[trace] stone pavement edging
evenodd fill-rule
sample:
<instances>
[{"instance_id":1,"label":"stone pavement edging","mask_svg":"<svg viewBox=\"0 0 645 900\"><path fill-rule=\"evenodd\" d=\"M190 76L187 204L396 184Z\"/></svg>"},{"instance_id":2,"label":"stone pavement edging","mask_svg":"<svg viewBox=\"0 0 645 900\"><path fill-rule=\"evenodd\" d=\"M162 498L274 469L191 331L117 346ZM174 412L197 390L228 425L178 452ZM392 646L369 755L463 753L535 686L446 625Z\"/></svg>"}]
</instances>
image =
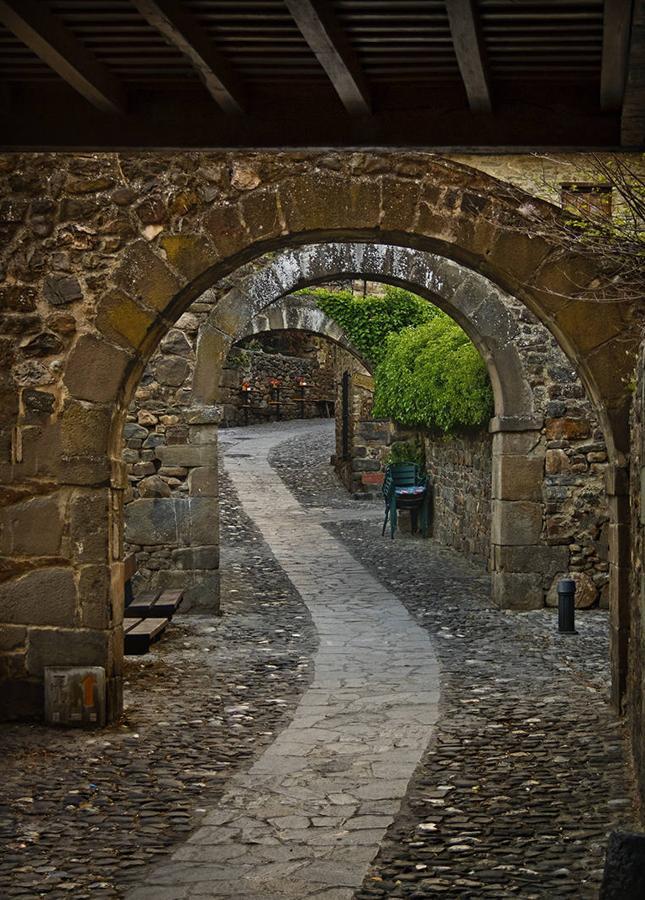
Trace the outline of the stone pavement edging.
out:
<instances>
[{"instance_id":1,"label":"stone pavement edging","mask_svg":"<svg viewBox=\"0 0 645 900\"><path fill-rule=\"evenodd\" d=\"M436 722L439 693L439 668L431 641L396 598L380 585L320 523L326 515L305 511L267 462L273 446L293 435L287 426L280 429L244 429L244 444L228 443L224 462L246 512L258 526L276 558L308 606L319 635L314 681L302 698L291 723L248 771L235 776L217 807L207 813L202 825L166 864L153 869L143 886L130 892L129 900L194 897L252 897L258 900L322 897L332 900L351 900L397 811Z\"/></svg>"}]
</instances>

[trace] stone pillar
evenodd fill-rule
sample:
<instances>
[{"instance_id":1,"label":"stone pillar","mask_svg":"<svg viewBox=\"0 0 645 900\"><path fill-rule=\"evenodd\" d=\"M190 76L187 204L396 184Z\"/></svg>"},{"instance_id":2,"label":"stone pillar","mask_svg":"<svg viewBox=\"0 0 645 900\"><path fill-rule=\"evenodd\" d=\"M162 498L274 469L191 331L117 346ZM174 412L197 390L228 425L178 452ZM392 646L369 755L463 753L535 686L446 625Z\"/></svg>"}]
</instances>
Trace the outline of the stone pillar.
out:
<instances>
[{"instance_id":1,"label":"stone pillar","mask_svg":"<svg viewBox=\"0 0 645 900\"><path fill-rule=\"evenodd\" d=\"M156 585L160 588L183 589L186 608L203 608L215 612L219 611L219 530L217 438L221 410L220 406L201 406L187 411L184 418L189 430L188 443L159 446L156 451L162 465L183 467L188 470L187 490L178 491L169 497L141 498L129 504L126 511L126 541L143 546L163 545L170 549L171 567L159 571Z\"/></svg>"},{"instance_id":2,"label":"stone pillar","mask_svg":"<svg viewBox=\"0 0 645 900\"><path fill-rule=\"evenodd\" d=\"M608 467L606 479L606 487L610 519L609 530L609 550L610 580L609 584L610 632L611 697L615 709L621 711L625 698L629 657L631 547L630 518L629 476L627 467L623 467L613 464ZM642 495L641 500L641 517L643 517L643 499Z\"/></svg>"},{"instance_id":3,"label":"stone pillar","mask_svg":"<svg viewBox=\"0 0 645 900\"><path fill-rule=\"evenodd\" d=\"M542 542L544 511L542 493L545 454L541 433L542 422L538 419L508 418L495 417L491 422L490 429L493 435L493 463L491 515L491 545L492 598L499 607L513 609L534 609L544 606L548 578L558 571L566 570L568 563L568 551L561 547L549 547Z\"/></svg>"}]
</instances>

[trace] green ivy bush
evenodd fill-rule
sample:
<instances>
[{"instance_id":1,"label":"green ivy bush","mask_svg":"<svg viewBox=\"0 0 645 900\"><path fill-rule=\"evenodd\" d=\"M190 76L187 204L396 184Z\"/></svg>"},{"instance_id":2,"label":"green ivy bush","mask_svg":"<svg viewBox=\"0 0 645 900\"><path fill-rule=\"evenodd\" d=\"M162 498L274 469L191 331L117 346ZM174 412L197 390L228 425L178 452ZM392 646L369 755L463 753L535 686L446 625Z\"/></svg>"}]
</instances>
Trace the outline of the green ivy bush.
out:
<instances>
[{"instance_id":1,"label":"green ivy bush","mask_svg":"<svg viewBox=\"0 0 645 900\"><path fill-rule=\"evenodd\" d=\"M309 288L298 292L315 299L318 306L341 326L354 346L369 360L376 364L383 358L387 337L393 332L398 332L407 327L429 322L440 313L438 309L419 296L400 288L387 286L384 296L371 295L357 296L348 291L333 291L323 288Z\"/></svg>"},{"instance_id":2,"label":"green ivy bush","mask_svg":"<svg viewBox=\"0 0 645 900\"><path fill-rule=\"evenodd\" d=\"M485 364L478 351L460 327L446 315L439 312L430 322L392 334L386 339L385 352L375 372L374 417L390 418L409 426L418 426L446 434L483 425L491 416L493 408L493 395Z\"/></svg>"}]
</instances>

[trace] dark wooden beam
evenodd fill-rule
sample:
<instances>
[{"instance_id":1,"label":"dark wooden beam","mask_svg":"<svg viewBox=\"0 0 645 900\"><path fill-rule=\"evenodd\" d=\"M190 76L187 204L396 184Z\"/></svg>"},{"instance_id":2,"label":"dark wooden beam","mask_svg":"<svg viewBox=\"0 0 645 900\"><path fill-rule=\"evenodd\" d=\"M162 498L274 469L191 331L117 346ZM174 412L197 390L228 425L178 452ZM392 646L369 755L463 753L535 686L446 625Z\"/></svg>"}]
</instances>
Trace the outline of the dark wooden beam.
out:
<instances>
[{"instance_id":1,"label":"dark wooden beam","mask_svg":"<svg viewBox=\"0 0 645 900\"><path fill-rule=\"evenodd\" d=\"M354 116L365 116L371 114L371 103L369 90L357 56L337 20L329 4L323 0L284 0L299 29L331 81L347 112Z\"/></svg>"},{"instance_id":2,"label":"dark wooden beam","mask_svg":"<svg viewBox=\"0 0 645 900\"><path fill-rule=\"evenodd\" d=\"M227 61L213 45L205 32L190 12L174 0L133 0L133 4L152 26L162 34L168 42L174 45L189 59L206 88L214 100L226 113L239 115L245 111L245 99L242 87Z\"/></svg>"},{"instance_id":3,"label":"dark wooden beam","mask_svg":"<svg viewBox=\"0 0 645 900\"><path fill-rule=\"evenodd\" d=\"M0 21L72 87L82 95L93 105L104 112L121 113L125 111L125 94L119 82L76 38L60 21L53 16L44 3L33 0L0 0Z\"/></svg>"},{"instance_id":4,"label":"dark wooden beam","mask_svg":"<svg viewBox=\"0 0 645 900\"><path fill-rule=\"evenodd\" d=\"M632 0L605 0L604 9L603 44L601 82L601 108L605 110L618 110L622 107L626 75L632 12Z\"/></svg>"},{"instance_id":5,"label":"dark wooden beam","mask_svg":"<svg viewBox=\"0 0 645 900\"><path fill-rule=\"evenodd\" d=\"M622 111L621 134L621 142L623 146L636 147L642 150L645 146L645 0L635 0L628 57L626 80Z\"/></svg>"},{"instance_id":6,"label":"dark wooden beam","mask_svg":"<svg viewBox=\"0 0 645 900\"><path fill-rule=\"evenodd\" d=\"M468 98L470 109L476 112L490 112L492 108L484 45L473 0L446 0L446 5L455 53Z\"/></svg>"}]
</instances>

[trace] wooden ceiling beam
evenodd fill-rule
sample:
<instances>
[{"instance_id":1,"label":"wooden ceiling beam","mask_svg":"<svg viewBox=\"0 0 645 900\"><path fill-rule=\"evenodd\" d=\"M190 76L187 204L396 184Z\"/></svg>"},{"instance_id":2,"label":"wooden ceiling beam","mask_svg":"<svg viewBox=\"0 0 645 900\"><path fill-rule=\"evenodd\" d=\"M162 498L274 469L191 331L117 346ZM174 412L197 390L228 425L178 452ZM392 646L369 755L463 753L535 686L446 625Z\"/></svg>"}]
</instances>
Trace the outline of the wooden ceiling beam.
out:
<instances>
[{"instance_id":1,"label":"wooden ceiling beam","mask_svg":"<svg viewBox=\"0 0 645 900\"><path fill-rule=\"evenodd\" d=\"M228 114L240 115L245 112L245 94L241 84L225 58L213 45L205 31L191 13L175 0L133 0L133 4L149 23L189 59L207 90L218 105Z\"/></svg>"},{"instance_id":2,"label":"wooden ceiling beam","mask_svg":"<svg viewBox=\"0 0 645 900\"><path fill-rule=\"evenodd\" d=\"M482 38L478 19L473 0L446 0L446 5L454 48L463 82L466 90L470 109L475 112L491 112L492 105L484 43Z\"/></svg>"},{"instance_id":3,"label":"wooden ceiling beam","mask_svg":"<svg viewBox=\"0 0 645 900\"><path fill-rule=\"evenodd\" d=\"M0 21L64 80L94 106L103 111L115 114L125 112L125 93L120 83L77 39L49 10L44 3L36 0L0 0Z\"/></svg>"},{"instance_id":4,"label":"wooden ceiling beam","mask_svg":"<svg viewBox=\"0 0 645 900\"><path fill-rule=\"evenodd\" d=\"M632 15L632 0L605 0L604 9L603 38L601 82L601 108L608 111L617 110L622 106L625 87Z\"/></svg>"},{"instance_id":5,"label":"wooden ceiling beam","mask_svg":"<svg viewBox=\"0 0 645 900\"><path fill-rule=\"evenodd\" d=\"M369 89L358 59L348 39L339 24L327 0L285 0L287 6L303 36L325 71L348 113L353 116L367 116L371 114L371 103Z\"/></svg>"}]
</instances>

